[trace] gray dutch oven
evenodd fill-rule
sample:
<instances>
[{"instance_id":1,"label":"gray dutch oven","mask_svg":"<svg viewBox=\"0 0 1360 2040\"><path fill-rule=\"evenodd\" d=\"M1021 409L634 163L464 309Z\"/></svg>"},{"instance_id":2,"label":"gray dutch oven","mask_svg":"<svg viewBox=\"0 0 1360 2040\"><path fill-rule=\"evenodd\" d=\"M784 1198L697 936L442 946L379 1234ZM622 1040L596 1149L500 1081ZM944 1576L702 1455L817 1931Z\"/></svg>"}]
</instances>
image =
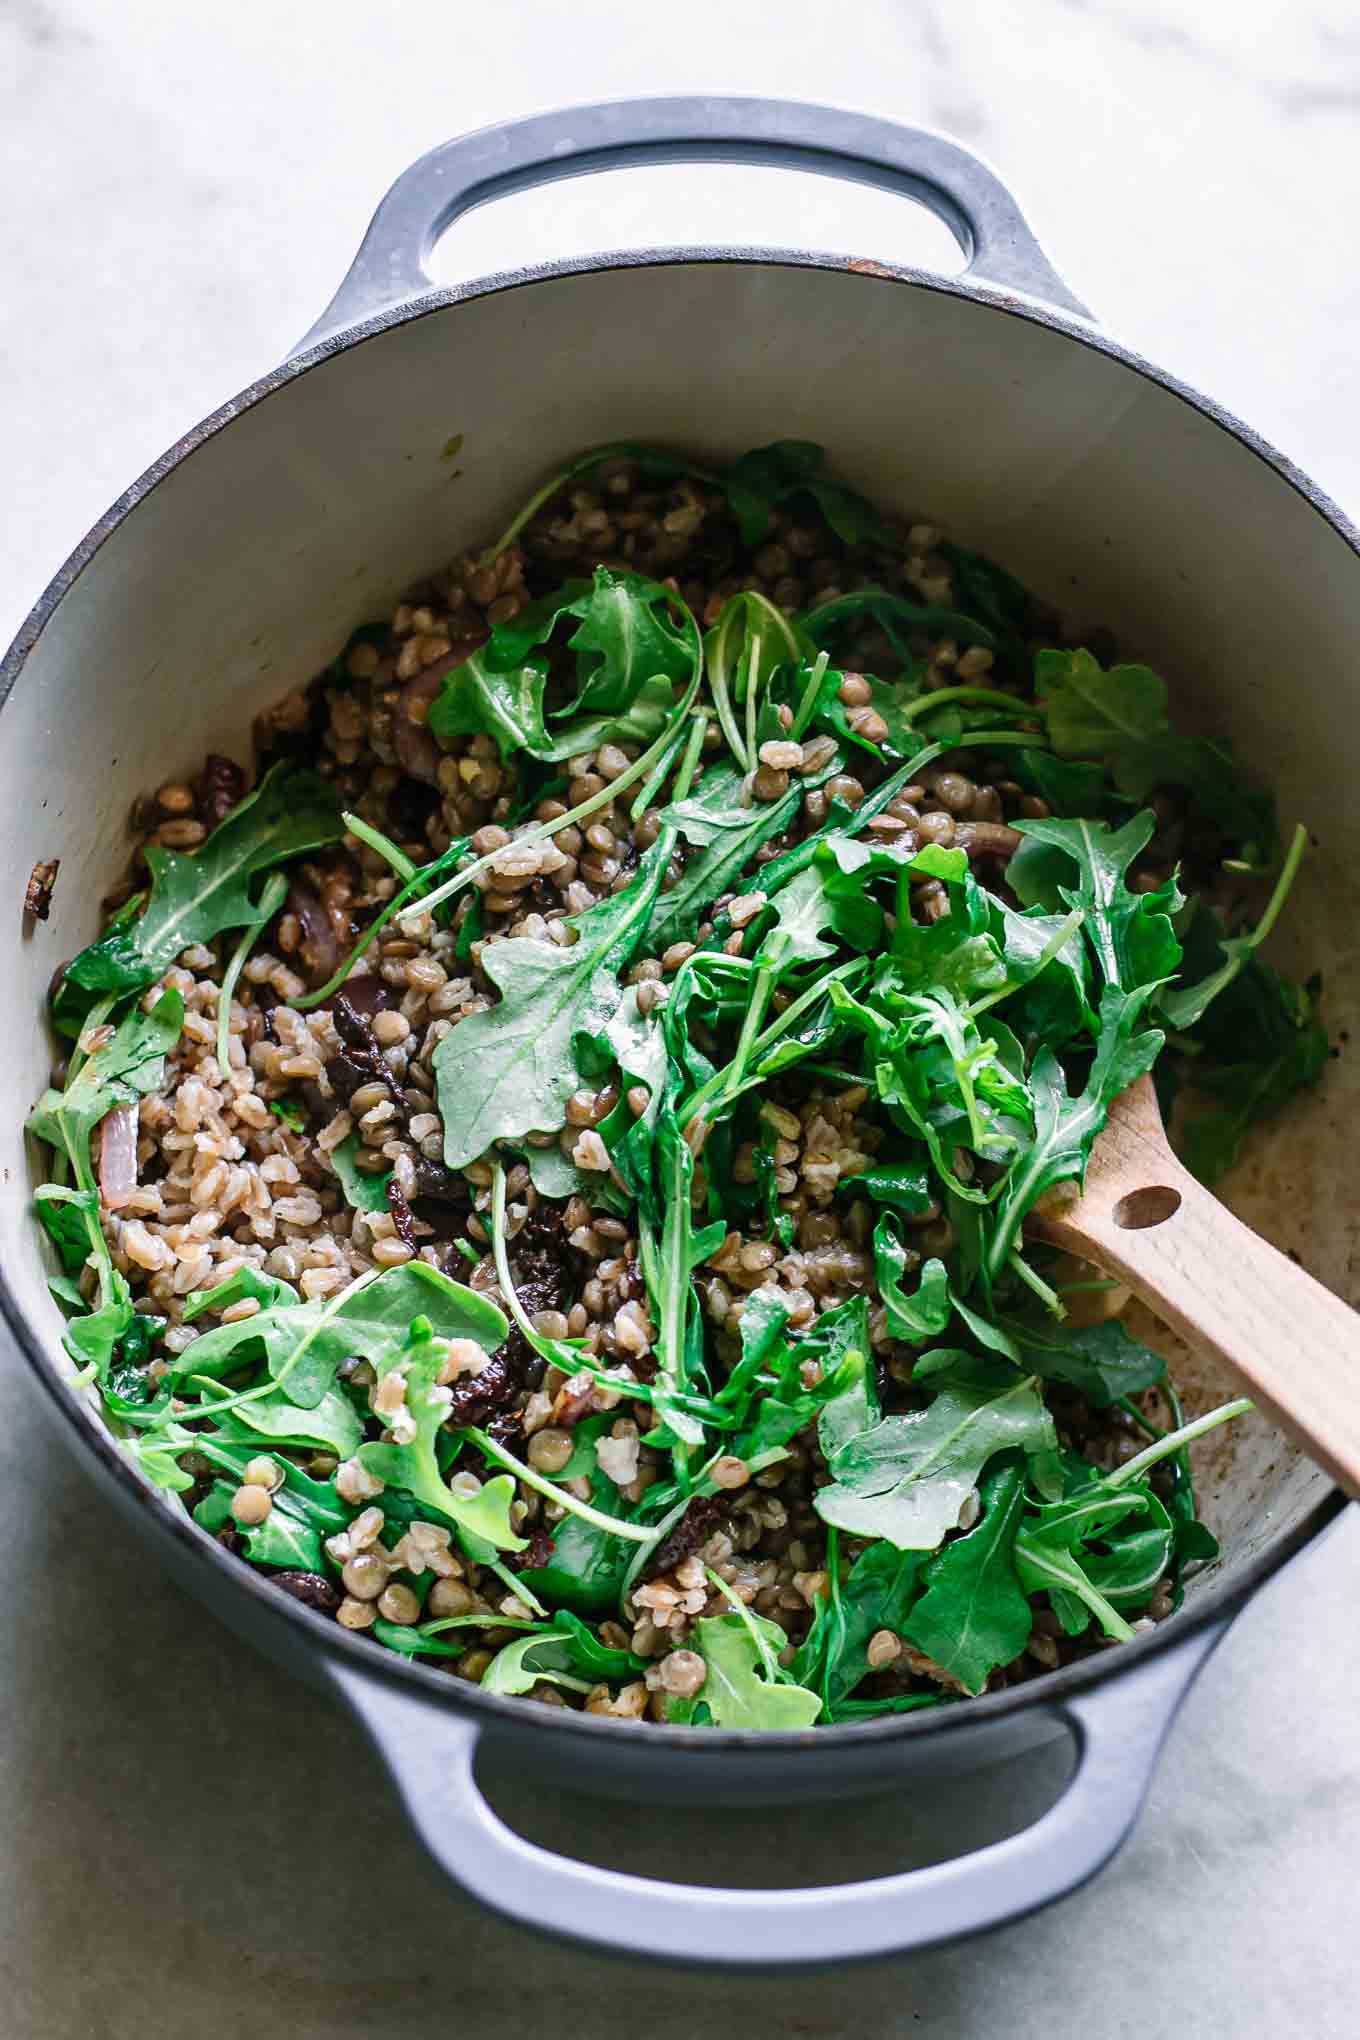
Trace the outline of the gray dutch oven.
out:
<instances>
[{"instance_id":1,"label":"gray dutch oven","mask_svg":"<svg viewBox=\"0 0 1360 2040\"><path fill-rule=\"evenodd\" d=\"M639 1728L499 1698L376 1649L279 1594L148 1488L64 1377L56 1315L30 1219L21 1109L47 1081L43 996L53 965L91 938L133 796L219 749L246 756L253 713L331 658L350 627L390 606L404 585L502 522L562 458L590 444L645 436L716 457L786 435L816 440L871 497L939 519L1082 620L1100 620L1172 679L1182 710L1227 733L1321 838L1289 927L1289 965L1324 968L1334 1036L1354 1009L1359 725L1338 711L1360 662L1357 534L1309 482L1236 420L1100 334L1043 257L1013 199L980 160L932 133L828 109L747 99L659 99L578 109L485 130L432 151L392 187L330 308L296 354L197 427L127 491L72 555L25 623L4 664L1 836L13 934L0 999L14 1085L3 1121L3 1312L60 1434L177 1580L278 1662L341 1699L367 1730L423 1843L451 1879L512 1919L601 1948L721 1965L822 1964L909 1950L999 1924L1072 1891L1105 1863L1131 1828L1177 1704L1245 1601L1333 1520L1341 1501L1322 1476L1258 1423L1217 1434L1205 1499L1227 1555L1170 1622L1132 1645L964 1706L795 1735ZM876 1880L802 1891L699 1888L607 1872L530 1845L496 1817L473 1776L479 1747L508 1749L520 1771L627 1799L735 1806L860 1794L1013 1756L1065 1732L1076 1746L1071 1781L1035 1825L962 1858ZM792 166L874 184L920 201L948 223L969 260L960 278L796 250L673 248L559 263L436 290L423 265L439 233L475 204L580 171L699 158ZM1335 1131L1355 1110L1344 1058L1317 1091L1259 1141L1231 1189L1237 1209L1344 1294L1356 1199L1336 1169ZM35 857L62 859L52 922L21 940L19 900ZM440 454L453 432L464 434L457 479Z\"/></svg>"}]
</instances>

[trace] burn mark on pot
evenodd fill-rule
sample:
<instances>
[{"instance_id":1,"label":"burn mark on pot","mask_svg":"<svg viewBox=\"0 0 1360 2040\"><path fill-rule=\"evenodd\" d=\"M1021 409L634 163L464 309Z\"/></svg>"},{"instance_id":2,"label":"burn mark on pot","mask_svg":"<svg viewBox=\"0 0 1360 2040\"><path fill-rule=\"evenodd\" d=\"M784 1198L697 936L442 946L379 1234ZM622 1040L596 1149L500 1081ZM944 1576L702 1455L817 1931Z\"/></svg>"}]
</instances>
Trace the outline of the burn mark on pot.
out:
<instances>
[{"instance_id":1,"label":"burn mark on pot","mask_svg":"<svg viewBox=\"0 0 1360 2040\"><path fill-rule=\"evenodd\" d=\"M45 921L49 918L53 891L60 864L58 857L36 862L27 880L23 906L24 917L30 925L34 921Z\"/></svg>"}]
</instances>

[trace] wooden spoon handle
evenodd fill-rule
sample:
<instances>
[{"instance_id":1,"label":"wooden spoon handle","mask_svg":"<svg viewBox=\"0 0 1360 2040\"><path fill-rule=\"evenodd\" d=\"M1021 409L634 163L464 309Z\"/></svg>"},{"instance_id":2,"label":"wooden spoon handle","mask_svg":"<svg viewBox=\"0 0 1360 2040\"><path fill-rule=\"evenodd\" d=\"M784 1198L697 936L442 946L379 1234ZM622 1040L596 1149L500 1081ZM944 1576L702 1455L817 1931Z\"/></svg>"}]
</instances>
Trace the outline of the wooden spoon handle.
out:
<instances>
[{"instance_id":1,"label":"wooden spoon handle","mask_svg":"<svg viewBox=\"0 0 1360 2040\"><path fill-rule=\"evenodd\" d=\"M1239 1221L1159 1141L1149 1149L1139 1188L1127 1191L1128 1175L1090 1178L1077 1208L1040 1215L1035 1231L1115 1275L1191 1345L1215 1358L1295 1442L1352 1496L1360 1495L1360 1318L1314 1278Z\"/></svg>"}]
</instances>

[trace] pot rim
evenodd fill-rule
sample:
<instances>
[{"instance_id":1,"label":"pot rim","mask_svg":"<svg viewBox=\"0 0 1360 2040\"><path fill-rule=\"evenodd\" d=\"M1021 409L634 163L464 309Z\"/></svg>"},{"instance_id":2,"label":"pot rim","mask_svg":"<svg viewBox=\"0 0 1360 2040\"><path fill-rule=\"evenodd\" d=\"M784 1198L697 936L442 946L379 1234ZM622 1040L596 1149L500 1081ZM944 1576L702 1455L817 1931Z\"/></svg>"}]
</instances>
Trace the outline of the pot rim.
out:
<instances>
[{"instance_id":1,"label":"pot rim","mask_svg":"<svg viewBox=\"0 0 1360 2040\"><path fill-rule=\"evenodd\" d=\"M377 311L290 356L188 430L126 489L79 542L35 602L0 663L0 713L55 610L114 531L164 479L239 417L331 358L397 327L466 303L566 277L633 269L685 266L767 266L840 272L975 302L997 313L1045 327L1122 365L1223 429L1292 488L1360 559L1360 530L1303 471L1232 412L1085 321L1012 290L907 266L796 249L697 246L650 248L560 259L445 286ZM529 1709L521 1699L496 1695L373 1645L269 1586L268 1577L236 1560L139 1474L93 1410L74 1395L18 1302L5 1270L0 1266L0 1313L54 1410L110 1480L149 1512L149 1520L204 1569L198 1595L212 1607L215 1593L254 1602L263 1616L286 1620L323 1657L334 1654L356 1671L500 1726L558 1738L624 1736L642 1758L633 1724L566 1710ZM646 1724L648 1744L716 1761L739 1754L867 1746L988 1724L1036 1706L1048 1712L1185 1642L1192 1631L1223 1623L1341 1512L1346 1499L1334 1486L1292 1527L1233 1575L1214 1584L1172 1620L1120 1647L962 1704L796 1732L768 1733Z\"/></svg>"}]
</instances>

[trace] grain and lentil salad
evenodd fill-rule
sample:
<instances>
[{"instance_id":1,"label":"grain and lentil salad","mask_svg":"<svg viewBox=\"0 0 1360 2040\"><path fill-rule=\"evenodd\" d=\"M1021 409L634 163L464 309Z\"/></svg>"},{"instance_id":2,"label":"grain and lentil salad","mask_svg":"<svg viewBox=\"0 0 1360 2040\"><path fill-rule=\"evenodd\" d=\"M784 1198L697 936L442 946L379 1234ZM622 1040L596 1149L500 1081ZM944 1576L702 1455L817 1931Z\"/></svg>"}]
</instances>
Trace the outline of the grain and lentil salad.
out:
<instances>
[{"instance_id":1,"label":"grain and lentil salad","mask_svg":"<svg viewBox=\"0 0 1360 2040\"><path fill-rule=\"evenodd\" d=\"M1318 1075L1327 1050L1309 998L1256 956L1301 858L1222 747L1174 732L1161 678L1064 625L1003 570L926 525L888 517L829 475L817 447L783 441L718 470L642 445L594 450L547 483L499 541L436 574L258 722L255 778L221 756L141 804L140 847L99 939L56 974L51 1014L66 1053L28 1125L54 1158L35 1207L56 1251L66 1347L139 1469L280 1590L386 1648L499 1692L623 1719L784 1729L940 1705L1028 1678L1166 1617L1215 1542L1197 1516L1187 1444L1241 1403L1186 1422L1161 1360L1122 1326L1108 1284L1025 1237L1025 1217L1055 1184L1078 1180L1111 1097L1152 1065L1200 1174L1228 1167L1248 1123Z\"/></svg>"}]
</instances>

